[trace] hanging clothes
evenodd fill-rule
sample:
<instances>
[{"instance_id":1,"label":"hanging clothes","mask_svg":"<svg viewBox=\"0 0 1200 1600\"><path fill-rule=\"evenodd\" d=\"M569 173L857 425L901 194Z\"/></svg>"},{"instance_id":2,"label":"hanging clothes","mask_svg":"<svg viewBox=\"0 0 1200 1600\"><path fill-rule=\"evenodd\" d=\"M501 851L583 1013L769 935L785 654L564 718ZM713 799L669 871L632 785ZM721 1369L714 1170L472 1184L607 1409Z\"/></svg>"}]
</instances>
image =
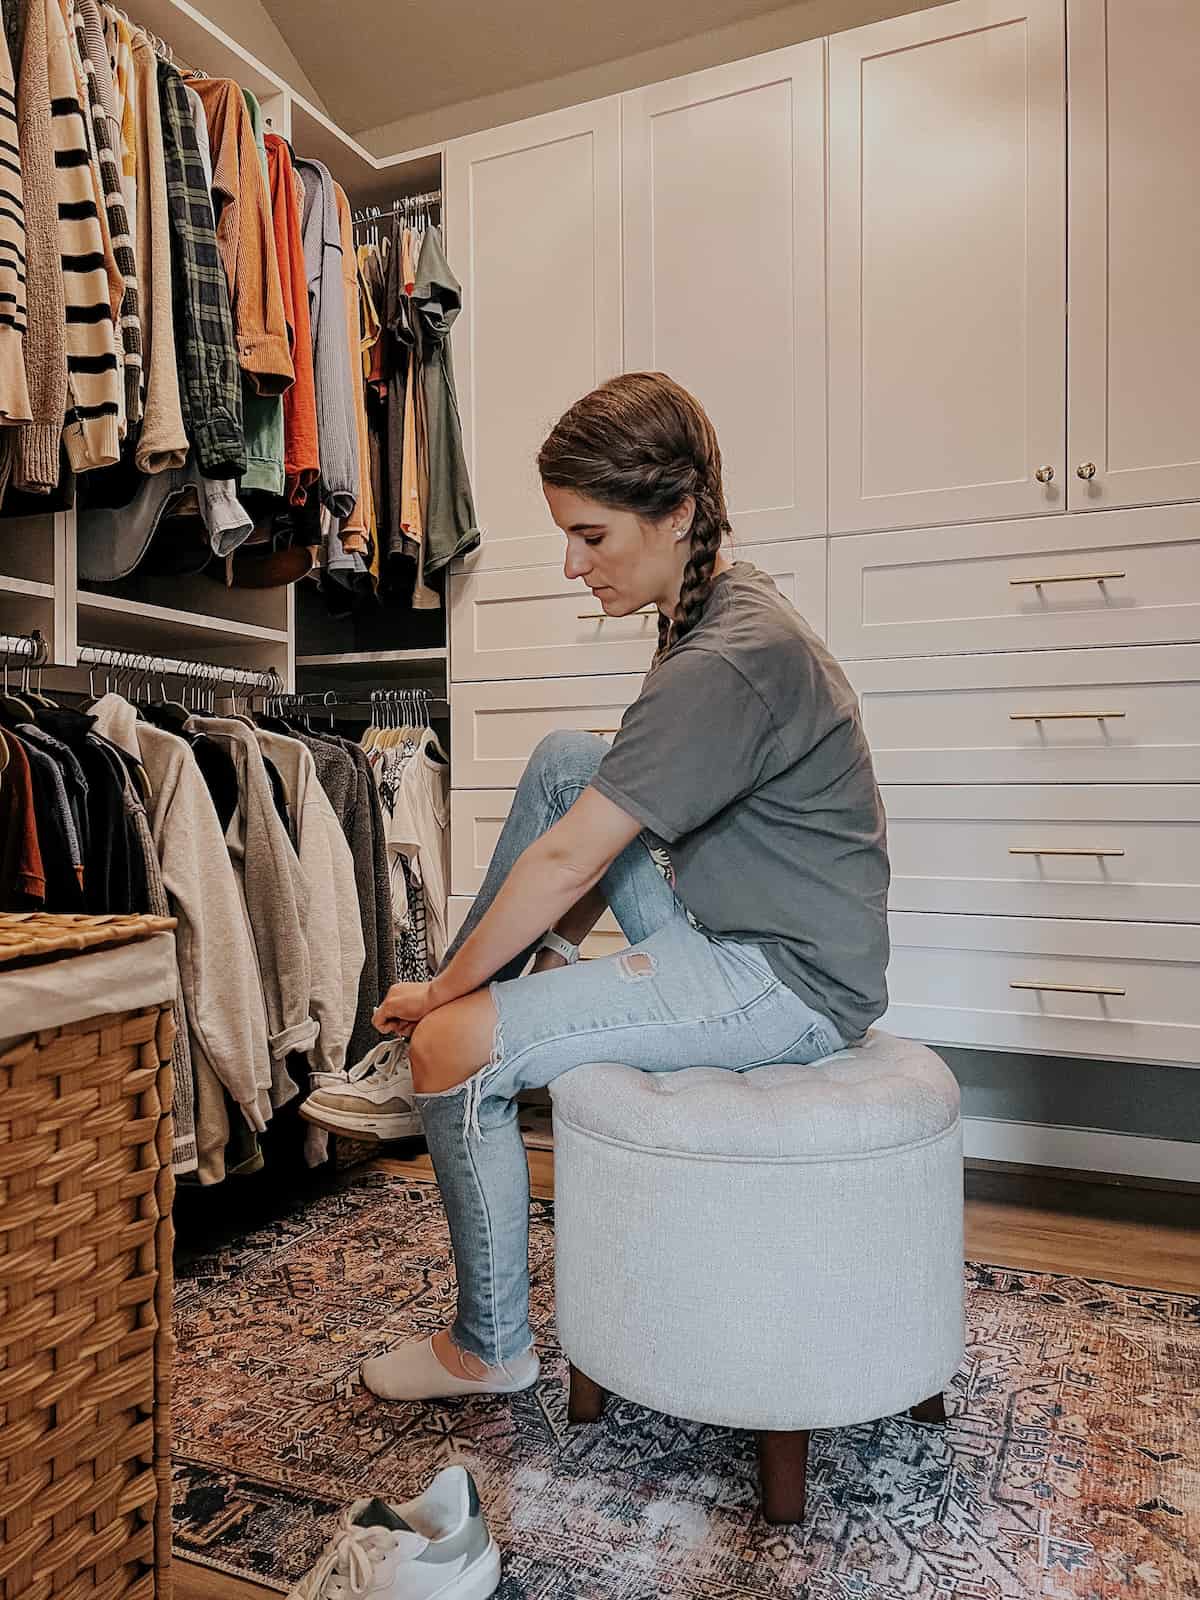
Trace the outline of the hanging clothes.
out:
<instances>
[{"instance_id":1,"label":"hanging clothes","mask_svg":"<svg viewBox=\"0 0 1200 1600\"><path fill-rule=\"evenodd\" d=\"M67 401L62 437L71 466L76 472L113 464L119 459L124 409L124 396L112 310L111 245L102 223L90 159L88 131L66 20L57 0L31 0L44 4L60 259L65 294Z\"/></svg>"},{"instance_id":2,"label":"hanging clothes","mask_svg":"<svg viewBox=\"0 0 1200 1600\"><path fill-rule=\"evenodd\" d=\"M309 287L320 460L320 501L338 521L351 515L358 490L357 437L341 266L341 235L332 178L322 163L302 160L295 165L305 190L302 218L303 246Z\"/></svg>"},{"instance_id":3,"label":"hanging clothes","mask_svg":"<svg viewBox=\"0 0 1200 1600\"><path fill-rule=\"evenodd\" d=\"M134 91L134 154L137 192L135 242L142 316L144 401L142 427L134 452L138 471L150 475L184 466L188 455L180 376L182 347L177 345L174 313L173 230L156 56L146 36L135 32L130 40Z\"/></svg>"},{"instance_id":4,"label":"hanging clothes","mask_svg":"<svg viewBox=\"0 0 1200 1600\"><path fill-rule=\"evenodd\" d=\"M281 394L264 394L243 369L243 411L247 442L248 465L239 487L280 498L285 490L283 402L295 382L289 383ZM269 281L267 298L270 302L277 285L289 371L295 372L293 346L282 281L283 265L278 256L271 205L265 143L265 122L257 99L248 91L242 91L252 130L257 158L256 207L265 207L268 229L254 240L250 254L261 255L263 273ZM275 313L269 308L264 313L264 323Z\"/></svg>"},{"instance_id":5,"label":"hanging clothes","mask_svg":"<svg viewBox=\"0 0 1200 1600\"><path fill-rule=\"evenodd\" d=\"M226 278L217 249L210 198L197 143L195 123L180 73L166 62L159 62L157 69L172 251L172 274L176 289L176 344L181 357L181 398L185 427L202 473L213 478L239 476L246 468L246 452L242 418L240 380Z\"/></svg>"},{"instance_id":6,"label":"hanging clothes","mask_svg":"<svg viewBox=\"0 0 1200 1600\"><path fill-rule=\"evenodd\" d=\"M28 426L4 432L1 479L30 494L50 494L58 484L61 440L67 393L66 344L66 307L59 235L45 7L37 0L32 0L23 10L24 27L17 87L18 142L21 153L24 204L27 324L24 341L24 357L32 420Z\"/></svg>"},{"instance_id":7,"label":"hanging clothes","mask_svg":"<svg viewBox=\"0 0 1200 1600\"><path fill-rule=\"evenodd\" d=\"M217 246L229 286L238 363L259 394L281 395L294 381L269 199L251 116L240 87L229 79L198 78L187 81L204 105L213 160L213 188Z\"/></svg>"},{"instance_id":8,"label":"hanging clothes","mask_svg":"<svg viewBox=\"0 0 1200 1600\"><path fill-rule=\"evenodd\" d=\"M446 259L439 229L432 225L424 234L412 297L420 330L421 364L427 439L425 457L428 465L429 485L425 524L426 555L424 572L430 576L443 570L452 559L477 549L480 540L462 439L461 422L454 382L450 333L461 309L461 287Z\"/></svg>"},{"instance_id":9,"label":"hanging clothes","mask_svg":"<svg viewBox=\"0 0 1200 1600\"><path fill-rule=\"evenodd\" d=\"M142 349L137 268L121 173L121 124L118 118L112 72L96 0L75 0L76 40L85 75L92 126L93 145L97 158L104 206L115 264L121 275L119 318L124 384L124 421L127 429L140 421L142 406Z\"/></svg>"},{"instance_id":10,"label":"hanging clothes","mask_svg":"<svg viewBox=\"0 0 1200 1600\"><path fill-rule=\"evenodd\" d=\"M6 37L0 39L0 424L27 423L32 419L31 402L25 367L24 344L27 327L25 280L26 242L23 187L14 76Z\"/></svg>"},{"instance_id":11,"label":"hanging clothes","mask_svg":"<svg viewBox=\"0 0 1200 1600\"><path fill-rule=\"evenodd\" d=\"M292 504L302 504L310 487L318 481L320 469L312 336L309 312L309 297L295 175L288 145L276 134L265 135L274 232L295 380L283 397L285 495Z\"/></svg>"}]
</instances>

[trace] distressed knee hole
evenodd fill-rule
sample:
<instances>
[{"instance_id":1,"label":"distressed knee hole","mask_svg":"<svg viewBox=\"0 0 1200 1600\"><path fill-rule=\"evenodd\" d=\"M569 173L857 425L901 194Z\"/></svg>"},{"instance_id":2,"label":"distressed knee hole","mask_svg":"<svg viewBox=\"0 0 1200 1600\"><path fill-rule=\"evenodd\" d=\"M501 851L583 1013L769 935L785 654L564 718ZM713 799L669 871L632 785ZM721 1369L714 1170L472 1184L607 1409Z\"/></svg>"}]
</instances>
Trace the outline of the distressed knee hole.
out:
<instances>
[{"instance_id":1,"label":"distressed knee hole","mask_svg":"<svg viewBox=\"0 0 1200 1600\"><path fill-rule=\"evenodd\" d=\"M647 952L630 952L620 956L620 969L623 977L632 982L653 976L657 970L657 959Z\"/></svg>"}]
</instances>

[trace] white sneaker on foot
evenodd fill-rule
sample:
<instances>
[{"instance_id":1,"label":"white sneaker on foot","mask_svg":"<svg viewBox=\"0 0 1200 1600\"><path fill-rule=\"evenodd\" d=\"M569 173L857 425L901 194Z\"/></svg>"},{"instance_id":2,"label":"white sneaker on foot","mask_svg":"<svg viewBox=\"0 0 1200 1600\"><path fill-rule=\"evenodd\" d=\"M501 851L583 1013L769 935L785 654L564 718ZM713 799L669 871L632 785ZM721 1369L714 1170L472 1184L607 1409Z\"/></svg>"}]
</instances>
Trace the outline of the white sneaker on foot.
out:
<instances>
[{"instance_id":1,"label":"white sneaker on foot","mask_svg":"<svg viewBox=\"0 0 1200 1600\"><path fill-rule=\"evenodd\" d=\"M405 1401L458 1397L481 1394L512 1394L530 1388L538 1379L541 1363L533 1349L499 1366L490 1368L488 1377L465 1379L449 1372L438 1359L431 1338L404 1344L382 1356L363 1361L359 1373L366 1388L379 1397L390 1400Z\"/></svg>"},{"instance_id":2,"label":"white sneaker on foot","mask_svg":"<svg viewBox=\"0 0 1200 1600\"><path fill-rule=\"evenodd\" d=\"M339 1530L315 1567L290 1593L289 1600L406 1600L487 1600L500 1585L501 1553L490 1535L473 1478L464 1466L453 1466L439 1473L424 1494L409 1502L391 1505L379 1499L356 1500L344 1514Z\"/></svg>"},{"instance_id":3,"label":"white sneaker on foot","mask_svg":"<svg viewBox=\"0 0 1200 1600\"><path fill-rule=\"evenodd\" d=\"M390 1039L378 1046L344 1074L322 1073L313 1074L314 1089L300 1107L300 1115L324 1129L362 1139L389 1140L420 1136L424 1130L416 1105L406 1039Z\"/></svg>"}]
</instances>

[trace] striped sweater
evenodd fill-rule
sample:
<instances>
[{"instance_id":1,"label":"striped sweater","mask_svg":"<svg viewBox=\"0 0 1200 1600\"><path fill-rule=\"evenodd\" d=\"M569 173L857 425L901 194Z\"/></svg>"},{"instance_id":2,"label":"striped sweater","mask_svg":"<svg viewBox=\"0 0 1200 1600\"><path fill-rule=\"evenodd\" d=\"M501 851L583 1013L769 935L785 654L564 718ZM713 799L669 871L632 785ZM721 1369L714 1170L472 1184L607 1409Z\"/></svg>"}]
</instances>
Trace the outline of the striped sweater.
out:
<instances>
[{"instance_id":1,"label":"striped sweater","mask_svg":"<svg viewBox=\"0 0 1200 1600\"><path fill-rule=\"evenodd\" d=\"M72 468L78 472L115 463L119 458L124 398L110 294L106 228L102 226L89 154L89 129L82 106L66 20L58 0L33 0L45 4L59 239L66 308L67 397L63 439Z\"/></svg>"},{"instance_id":2,"label":"striped sweater","mask_svg":"<svg viewBox=\"0 0 1200 1600\"><path fill-rule=\"evenodd\" d=\"M24 200L16 110L15 85L6 36L0 30L0 423L25 423L32 418L23 347L26 330L26 272Z\"/></svg>"},{"instance_id":3,"label":"striped sweater","mask_svg":"<svg viewBox=\"0 0 1200 1600\"><path fill-rule=\"evenodd\" d=\"M123 361L125 419L128 426L140 420L142 404L142 346L136 261L122 184L121 165L121 126L115 110L115 92L96 0L77 0L74 12L76 38L86 84L94 144L114 258L121 274L120 330Z\"/></svg>"}]
</instances>

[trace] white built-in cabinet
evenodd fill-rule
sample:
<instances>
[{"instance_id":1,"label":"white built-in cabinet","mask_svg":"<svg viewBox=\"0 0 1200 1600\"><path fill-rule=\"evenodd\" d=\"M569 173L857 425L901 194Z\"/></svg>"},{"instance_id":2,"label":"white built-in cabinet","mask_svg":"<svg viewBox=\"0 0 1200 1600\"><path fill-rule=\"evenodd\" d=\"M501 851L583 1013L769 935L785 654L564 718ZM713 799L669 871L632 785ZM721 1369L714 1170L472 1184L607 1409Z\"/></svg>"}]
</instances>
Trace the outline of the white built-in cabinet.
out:
<instances>
[{"instance_id":1,"label":"white built-in cabinet","mask_svg":"<svg viewBox=\"0 0 1200 1600\"><path fill-rule=\"evenodd\" d=\"M826 533L825 456L824 41L819 40L629 93L622 102L625 368L665 371L704 399L722 445L727 500L740 543L760 542Z\"/></svg>"},{"instance_id":2,"label":"white built-in cabinet","mask_svg":"<svg viewBox=\"0 0 1200 1600\"><path fill-rule=\"evenodd\" d=\"M1200 89L1200 9L1193 0L1068 0L1070 96L1070 313L1067 483L1070 505L1083 509L1200 498Z\"/></svg>"},{"instance_id":3,"label":"white built-in cabinet","mask_svg":"<svg viewBox=\"0 0 1200 1600\"><path fill-rule=\"evenodd\" d=\"M1066 251L1065 43L1061 0L961 0L833 37L829 42L829 279L830 529L835 533L1061 510L1065 502L1064 448Z\"/></svg>"},{"instance_id":4,"label":"white built-in cabinet","mask_svg":"<svg viewBox=\"0 0 1200 1600\"><path fill-rule=\"evenodd\" d=\"M453 338L463 428L475 496L488 530L474 568L538 564L557 559L560 540L548 518L536 467L537 450L554 422L573 401L622 368L620 162L620 101L616 96L452 142L446 153L447 233L450 260L459 265L469 292Z\"/></svg>"},{"instance_id":5,"label":"white built-in cabinet","mask_svg":"<svg viewBox=\"0 0 1200 1600\"><path fill-rule=\"evenodd\" d=\"M470 306L455 350L485 542L450 583L453 745L452 921L471 904L530 751L553 728L614 732L655 647L654 615L608 619L562 573L562 544L537 493L534 453L561 408L618 368L665 369L701 397L721 437L736 553L762 566L828 642L860 696L892 835L890 1007L883 1026L944 1045L1196 1066L1200 1023L1193 976L1200 926L1200 11L1194 0L957 0L898 18L458 141L447 155L452 257L462 262ZM1013 1126L967 1136L969 1153L1179 1177L1188 1157L1084 1131ZM602 954L621 942L609 919L588 947Z\"/></svg>"}]
</instances>

